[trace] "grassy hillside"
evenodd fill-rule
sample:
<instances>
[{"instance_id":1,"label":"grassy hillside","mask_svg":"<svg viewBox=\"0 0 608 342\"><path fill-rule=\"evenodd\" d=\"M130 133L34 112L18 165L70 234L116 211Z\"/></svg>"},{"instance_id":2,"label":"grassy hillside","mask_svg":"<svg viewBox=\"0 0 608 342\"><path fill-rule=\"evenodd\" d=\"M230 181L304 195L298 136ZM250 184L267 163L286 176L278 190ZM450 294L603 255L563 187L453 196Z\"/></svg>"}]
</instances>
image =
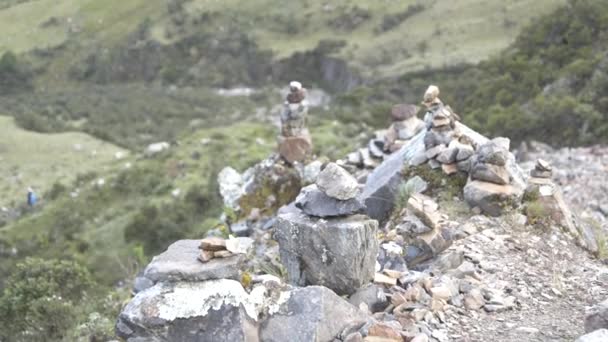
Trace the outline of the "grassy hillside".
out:
<instances>
[{"instance_id":1,"label":"grassy hillside","mask_svg":"<svg viewBox=\"0 0 608 342\"><path fill-rule=\"evenodd\" d=\"M24 201L27 187L32 186L40 193L48 191L55 182L70 183L77 174L95 171L102 174L116 165L115 158L116 153L126 153L123 149L85 134L81 133L44 134L24 130L16 126L13 118L6 116L0 116L0 177L3 181L0 187L0 207L12 207Z\"/></svg>"},{"instance_id":2,"label":"grassy hillside","mask_svg":"<svg viewBox=\"0 0 608 342\"><path fill-rule=\"evenodd\" d=\"M566 0L526 0L492 1L484 0L430 1L424 2L413 0L396 2L378 1L332 1L310 0L295 2L279 2L266 0L238 1L187 0L153 1L136 0L122 1L66 0L59 3L49 0L37 0L20 3L0 9L0 53L8 50L18 53L36 51L54 55L51 60L43 59L49 66L45 79L65 79L70 68L94 51L109 54L118 46L123 46L143 24L149 31L151 40L167 46L176 44L185 38L210 32L217 34L235 29L249 37L260 51L270 51L277 59L289 57L297 52L311 51L323 40L341 40L346 44L335 56L348 61L367 77L390 77L396 72L413 71L463 63L475 63L495 54L512 42L523 26L536 17L548 13L563 4ZM210 48L203 45L196 49Z\"/></svg>"},{"instance_id":3,"label":"grassy hillside","mask_svg":"<svg viewBox=\"0 0 608 342\"><path fill-rule=\"evenodd\" d=\"M343 95L340 99L346 110L363 111L371 106L386 107L395 102L417 102L428 84L438 84L442 91L441 98L458 112L470 126L487 134L508 136L516 142L533 139L543 141L557 146L608 143L608 48L608 3L601 0L571 0L567 5L536 21L524 30L512 45L499 55L475 65L460 65L447 68L402 74L398 77L373 83Z\"/></svg>"}]
</instances>

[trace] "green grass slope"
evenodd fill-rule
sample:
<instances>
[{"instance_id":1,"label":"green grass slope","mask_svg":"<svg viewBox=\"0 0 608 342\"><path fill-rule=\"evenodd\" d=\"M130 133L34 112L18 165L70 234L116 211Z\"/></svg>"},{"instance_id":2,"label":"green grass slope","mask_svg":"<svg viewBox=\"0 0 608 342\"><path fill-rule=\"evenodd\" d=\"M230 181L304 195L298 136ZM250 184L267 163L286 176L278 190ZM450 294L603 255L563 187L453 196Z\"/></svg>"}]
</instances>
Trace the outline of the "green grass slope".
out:
<instances>
[{"instance_id":1,"label":"green grass slope","mask_svg":"<svg viewBox=\"0 0 608 342\"><path fill-rule=\"evenodd\" d=\"M3 180L0 187L0 206L10 207L24 201L27 187L32 186L41 194L50 189L55 182L70 183L77 174L95 171L101 173L112 168L116 164L115 153L124 153L124 149L82 133L43 134L27 131L17 127L12 117L0 116L0 179Z\"/></svg>"}]
</instances>

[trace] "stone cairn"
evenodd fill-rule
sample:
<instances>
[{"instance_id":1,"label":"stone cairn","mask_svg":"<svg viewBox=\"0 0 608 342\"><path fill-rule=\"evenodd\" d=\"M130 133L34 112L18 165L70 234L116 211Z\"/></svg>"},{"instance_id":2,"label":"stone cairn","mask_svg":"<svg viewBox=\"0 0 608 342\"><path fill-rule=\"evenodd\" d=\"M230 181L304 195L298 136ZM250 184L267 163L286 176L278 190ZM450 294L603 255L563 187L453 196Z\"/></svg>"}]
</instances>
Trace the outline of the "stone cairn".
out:
<instances>
[{"instance_id":1,"label":"stone cairn","mask_svg":"<svg viewBox=\"0 0 608 342\"><path fill-rule=\"evenodd\" d=\"M397 104L391 109L390 118L392 122L387 130L379 130L375 132L375 136L369 142L367 146L349 154L345 159L337 161L340 165L349 169L361 176L380 165L384 159L402 147L425 128L423 121L416 116L420 107L410 104Z\"/></svg>"},{"instance_id":2,"label":"stone cairn","mask_svg":"<svg viewBox=\"0 0 608 342\"><path fill-rule=\"evenodd\" d=\"M291 284L296 286L319 285L326 286L340 295L350 294L374 279L376 256L378 252L378 243L376 237L379 222L359 213L364 209L364 205L358 197L361 191L357 180L344 169L334 163L329 163L317 177L316 183L304 188L296 200L295 205L282 210L275 225L274 239L279 243L280 257L287 270L288 279Z\"/></svg>"},{"instance_id":3,"label":"stone cairn","mask_svg":"<svg viewBox=\"0 0 608 342\"><path fill-rule=\"evenodd\" d=\"M286 161L291 164L298 162L303 162L312 154L312 140L306 125L307 114L308 108L306 100L306 89L302 87L301 83L296 81L292 81L289 86L290 90L286 98L281 116L281 133L278 138L278 148L280 156Z\"/></svg>"},{"instance_id":4,"label":"stone cairn","mask_svg":"<svg viewBox=\"0 0 608 342\"><path fill-rule=\"evenodd\" d=\"M443 104L439 97L439 88L431 84L425 92L423 104L427 109L424 120L427 130L424 139L424 143L426 151L424 156L420 156L411 162L414 166L422 164L428 161L429 166L434 169L441 168L448 175L456 173L460 171L468 172L470 166L469 159L474 155L475 147L472 140L462 133L456 124L459 119L458 115L454 113L450 107Z\"/></svg>"}]
</instances>

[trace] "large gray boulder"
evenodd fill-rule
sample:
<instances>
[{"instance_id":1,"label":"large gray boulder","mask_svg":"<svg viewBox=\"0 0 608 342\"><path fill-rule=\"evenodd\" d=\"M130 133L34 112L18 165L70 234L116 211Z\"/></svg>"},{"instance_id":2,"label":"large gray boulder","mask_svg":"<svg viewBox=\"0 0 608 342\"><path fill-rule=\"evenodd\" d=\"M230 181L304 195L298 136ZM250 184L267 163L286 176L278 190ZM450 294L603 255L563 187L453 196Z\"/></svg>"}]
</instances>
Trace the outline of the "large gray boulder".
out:
<instances>
[{"instance_id":1,"label":"large gray boulder","mask_svg":"<svg viewBox=\"0 0 608 342\"><path fill-rule=\"evenodd\" d=\"M394 201L400 185L403 181L403 170L407 162L417 155L424 154L425 149L424 142L425 129L410 140L399 150L390 156L369 175L361 196L367 208L366 212L369 217L382 222L387 219L394 207Z\"/></svg>"},{"instance_id":2,"label":"large gray boulder","mask_svg":"<svg viewBox=\"0 0 608 342\"><path fill-rule=\"evenodd\" d=\"M606 329L600 329L582 336L578 338L575 342L604 342L608 341L608 330Z\"/></svg>"},{"instance_id":3,"label":"large gray boulder","mask_svg":"<svg viewBox=\"0 0 608 342\"><path fill-rule=\"evenodd\" d=\"M228 342L251 341L259 341L256 323L258 312L256 308L259 301L245 291L239 282L232 280L213 280L201 282L160 283L137 294L120 314L116 326L116 334L128 342L161 341L181 341L185 342L206 341Z\"/></svg>"},{"instance_id":4,"label":"large gray boulder","mask_svg":"<svg viewBox=\"0 0 608 342\"><path fill-rule=\"evenodd\" d=\"M201 281L215 279L240 279L240 270L241 266L244 261L244 255L236 255L226 258L215 258L206 263L202 263L198 261L200 240L179 240L168 247L166 251L159 255L154 257L144 271L143 276L148 279L153 283L164 282L193 281Z\"/></svg>"},{"instance_id":5,"label":"large gray boulder","mask_svg":"<svg viewBox=\"0 0 608 342\"><path fill-rule=\"evenodd\" d=\"M368 319L367 315L325 287L317 286L299 288L289 292L288 300L279 307L277 312L271 315L266 321L261 324L260 335L261 341L268 342L320 342L331 341L340 334L345 327L356 322L364 322Z\"/></svg>"},{"instance_id":6,"label":"large gray boulder","mask_svg":"<svg viewBox=\"0 0 608 342\"><path fill-rule=\"evenodd\" d=\"M275 227L274 238L279 244L281 260L287 270L288 279L291 284L299 286L314 285L322 285L331 289L340 295L352 293L362 286L372 281L375 271L375 261L378 250L378 243L376 237L378 222L363 215L355 215L343 218L327 219L319 219L308 216L296 209L287 211L278 217Z\"/></svg>"},{"instance_id":7,"label":"large gray boulder","mask_svg":"<svg viewBox=\"0 0 608 342\"><path fill-rule=\"evenodd\" d=\"M600 329L608 329L608 300L607 300L593 306L586 312L585 319L585 332L591 332Z\"/></svg>"},{"instance_id":8,"label":"large gray boulder","mask_svg":"<svg viewBox=\"0 0 608 342\"><path fill-rule=\"evenodd\" d=\"M352 214L361 213L365 207L361 200L357 198L346 200L338 200L327 195L318 189L316 185L313 184L302 189L301 193L296 199L295 206L300 209L305 213L312 216L321 217L330 217L352 215Z\"/></svg>"}]
</instances>

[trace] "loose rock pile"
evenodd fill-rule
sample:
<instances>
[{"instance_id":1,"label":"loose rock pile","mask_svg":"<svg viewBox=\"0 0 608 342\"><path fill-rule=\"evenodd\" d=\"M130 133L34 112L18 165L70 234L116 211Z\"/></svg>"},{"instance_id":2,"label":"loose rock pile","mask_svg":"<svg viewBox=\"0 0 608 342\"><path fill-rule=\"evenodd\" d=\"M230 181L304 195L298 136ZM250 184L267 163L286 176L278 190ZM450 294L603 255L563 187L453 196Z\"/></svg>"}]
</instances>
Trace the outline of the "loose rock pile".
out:
<instances>
[{"instance_id":1,"label":"loose rock pile","mask_svg":"<svg viewBox=\"0 0 608 342\"><path fill-rule=\"evenodd\" d=\"M209 237L202 240L199 247L200 253L198 260L204 263L206 263L215 258L228 258L238 254L245 254L249 251L253 244L253 240L245 237L231 238L227 240L219 237Z\"/></svg>"}]
</instances>

